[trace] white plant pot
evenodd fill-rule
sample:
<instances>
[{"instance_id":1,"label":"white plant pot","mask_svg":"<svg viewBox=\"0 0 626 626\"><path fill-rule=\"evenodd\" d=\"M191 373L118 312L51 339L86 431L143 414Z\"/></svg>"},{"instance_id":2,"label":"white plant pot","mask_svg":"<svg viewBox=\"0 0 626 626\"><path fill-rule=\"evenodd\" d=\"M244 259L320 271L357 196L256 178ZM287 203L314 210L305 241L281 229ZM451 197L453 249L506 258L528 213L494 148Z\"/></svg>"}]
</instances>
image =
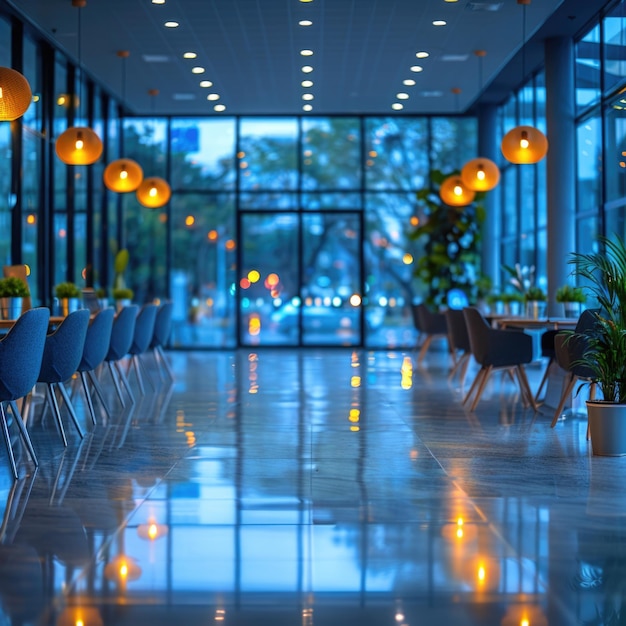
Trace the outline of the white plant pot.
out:
<instances>
[{"instance_id":1,"label":"white plant pot","mask_svg":"<svg viewBox=\"0 0 626 626\"><path fill-rule=\"evenodd\" d=\"M577 319L580 315L581 309L581 303L577 302L563 302L564 317L567 318Z\"/></svg>"},{"instance_id":2,"label":"white plant pot","mask_svg":"<svg viewBox=\"0 0 626 626\"><path fill-rule=\"evenodd\" d=\"M586 403L587 407L591 441L593 454L603 456L626 456L626 405L598 400L588 400Z\"/></svg>"}]
</instances>

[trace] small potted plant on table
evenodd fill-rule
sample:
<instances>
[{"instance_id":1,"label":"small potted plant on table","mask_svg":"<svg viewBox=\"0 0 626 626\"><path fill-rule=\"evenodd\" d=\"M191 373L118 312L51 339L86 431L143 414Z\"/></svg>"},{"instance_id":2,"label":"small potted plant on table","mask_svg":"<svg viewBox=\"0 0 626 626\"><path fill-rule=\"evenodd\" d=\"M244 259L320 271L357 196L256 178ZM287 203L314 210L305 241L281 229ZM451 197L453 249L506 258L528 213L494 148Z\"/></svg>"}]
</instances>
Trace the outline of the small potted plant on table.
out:
<instances>
[{"instance_id":1,"label":"small potted plant on table","mask_svg":"<svg viewBox=\"0 0 626 626\"><path fill-rule=\"evenodd\" d=\"M555 295L556 302L563 303L564 317L569 318L577 318L580 316L582 305L586 302L586 298L583 288L566 284L557 289Z\"/></svg>"},{"instance_id":2,"label":"small potted plant on table","mask_svg":"<svg viewBox=\"0 0 626 626\"><path fill-rule=\"evenodd\" d=\"M23 299L30 296L30 292L27 284L19 278L14 276L0 278L0 314L3 319L16 319L21 315L23 307Z\"/></svg>"},{"instance_id":3,"label":"small potted plant on table","mask_svg":"<svg viewBox=\"0 0 626 626\"><path fill-rule=\"evenodd\" d=\"M55 295L58 300L60 314L66 317L70 313L77 310L80 306L81 290L77 285L71 282L63 282L55 286Z\"/></svg>"},{"instance_id":4,"label":"small potted plant on table","mask_svg":"<svg viewBox=\"0 0 626 626\"><path fill-rule=\"evenodd\" d=\"M534 319L539 319L545 315L546 303L546 294L542 289L536 286L531 286L525 291L526 313L527 317Z\"/></svg>"}]
</instances>

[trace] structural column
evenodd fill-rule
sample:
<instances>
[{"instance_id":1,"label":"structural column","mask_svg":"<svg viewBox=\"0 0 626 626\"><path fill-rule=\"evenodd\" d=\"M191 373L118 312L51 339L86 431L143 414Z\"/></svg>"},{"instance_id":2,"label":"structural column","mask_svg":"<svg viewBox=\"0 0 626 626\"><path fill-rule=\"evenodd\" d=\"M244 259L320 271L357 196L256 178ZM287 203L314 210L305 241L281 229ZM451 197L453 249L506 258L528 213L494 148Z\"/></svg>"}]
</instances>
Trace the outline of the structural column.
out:
<instances>
[{"instance_id":1,"label":"structural column","mask_svg":"<svg viewBox=\"0 0 626 626\"><path fill-rule=\"evenodd\" d=\"M496 190L486 193L484 205L486 212L486 218L483 225L482 242L482 272L494 280L494 286L500 275L500 237L501 233L500 222L501 217L500 202L500 194ZM502 159L497 139L497 107L493 105L485 105L480 108L478 119L478 152L479 156L490 159L497 163Z\"/></svg>"},{"instance_id":2,"label":"structural column","mask_svg":"<svg viewBox=\"0 0 626 626\"><path fill-rule=\"evenodd\" d=\"M549 315L559 314L554 298L556 289L568 281L572 268L568 263L569 254L575 250L576 167L574 59L574 44L569 37L548 38L545 43L546 102L546 118L549 147L547 158L547 267Z\"/></svg>"}]
</instances>

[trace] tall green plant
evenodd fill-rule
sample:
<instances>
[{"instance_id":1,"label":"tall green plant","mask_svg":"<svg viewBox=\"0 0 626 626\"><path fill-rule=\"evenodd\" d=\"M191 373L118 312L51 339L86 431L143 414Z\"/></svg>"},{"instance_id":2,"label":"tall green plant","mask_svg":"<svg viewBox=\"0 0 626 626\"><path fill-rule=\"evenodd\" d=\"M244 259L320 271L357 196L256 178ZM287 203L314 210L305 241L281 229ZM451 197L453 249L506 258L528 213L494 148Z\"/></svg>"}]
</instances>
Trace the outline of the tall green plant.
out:
<instances>
[{"instance_id":1,"label":"tall green plant","mask_svg":"<svg viewBox=\"0 0 626 626\"><path fill-rule=\"evenodd\" d=\"M598 252L588 253L572 253L569 262L575 265L575 273L585 281L585 286L597 302L599 310L596 314L596 323L592 331L584 334L587 345L582 361L593 373L594 380L601 389L604 399L611 402L626 403L626 247L622 238L617 236L613 239L601 236L597 238L602 250Z\"/></svg>"},{"instance_id":2,"label":"tall green plant","mask_svg":"<svg viewBox=\"0 0 626 626\"><path fill-rule=\"evenodd\" d=\"M475 303L481 292L480 255L481 226L485 217L485 211L481 201L485 194L477 194L474 203L464 207L450 207L439 198L439 187L449 174L444 174L439 170L432 170L430 178L430 186L417 192L417 200L423 208L424 218L416 228L408 234L409 239L423 241L424 255L417 260L414 273L426 286L426 304L435 310L445 305L448 292L452 289L459 289L465 293L470 303Z\"/></svg>"}]
</instances>

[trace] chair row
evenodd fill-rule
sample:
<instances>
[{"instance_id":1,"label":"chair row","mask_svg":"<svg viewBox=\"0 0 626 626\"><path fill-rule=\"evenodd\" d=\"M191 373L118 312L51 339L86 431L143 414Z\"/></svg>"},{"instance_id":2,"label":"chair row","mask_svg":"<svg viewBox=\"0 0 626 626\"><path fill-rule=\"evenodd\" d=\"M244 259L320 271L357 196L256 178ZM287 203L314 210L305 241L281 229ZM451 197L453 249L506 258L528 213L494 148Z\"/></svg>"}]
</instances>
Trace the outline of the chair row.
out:
<instances>
[{"instance_id":1,"label":"chair row","mask_svg":"<svg viewBox=\"0 0 626 626\"><path fill-rule=\"evenodd\" d=\"M63 443L67 444L56 393L58 391L80 436L84 436L65 385L76 373L81 382L89 413L94 424L97 420L92 398L92 388L106 413L110 415L101 385L96 374L97 369L107 364L121 404L126 405L120 383L125 387L131 403L135 400L127 377L134 366L140 392L145 393L141 372L142 364L139 357L148 351L153 353L161 381L165 375L173 381L173 375L163 351L171 329L172 303L166 302L161 305L147 304L140 308L136 305L125 307L117 314L112 308L103 309L91 319L89 311L82 309L69 314L53 331L49 332L50 313L47 308L34 308L23 313L0 342L0 423L14 477L19 478L9 432L9 422L6 411L9 406L24 444L33 462L37 465L37 459L26 428L26 419L31 408L34 389L39 382L45 385L45 399L55 418ZM129 360L127 371L122 370L121 361L128 356ZM24 398L22 417L16 401Z\"/></svg>"}]
</instances>

